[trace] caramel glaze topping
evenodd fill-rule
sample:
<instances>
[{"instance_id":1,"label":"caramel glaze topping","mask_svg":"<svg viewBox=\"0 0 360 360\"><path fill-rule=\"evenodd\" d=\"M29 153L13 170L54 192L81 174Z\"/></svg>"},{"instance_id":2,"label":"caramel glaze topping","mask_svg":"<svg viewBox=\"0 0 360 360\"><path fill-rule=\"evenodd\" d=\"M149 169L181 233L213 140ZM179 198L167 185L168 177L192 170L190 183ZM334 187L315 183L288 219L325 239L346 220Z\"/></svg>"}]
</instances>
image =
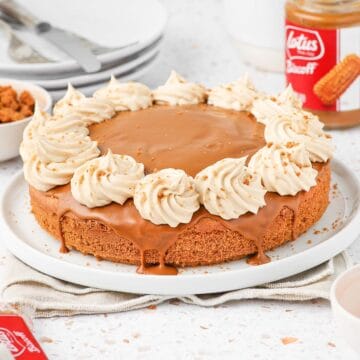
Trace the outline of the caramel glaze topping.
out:
<instances>
[{"instance_id":1,"label":"caramel glaze topping","mask_svg":"<svg viewBox=\"0 0 360 360\"><path fill-rule=\"evenodd\" d=\"M90 136L99 142L99 146L103 153L109 148L115 153L131 155L139 162L144 163L147 173L167 167L179 168L194 176L197 172L219 160L228 157L239 157L254 153L265 144L263 136L263 125L257 123L252 116L244 113L202 105L176 107L158 106L135 112L120 112L112 119L90 126ZM41 197L42 201L52 198L58 198L57 212L60 238L62 239L62 253L67 251L61 227L62 217L70 212L82 219L94 219L110 227L117 235L133 242L141 252L141 264L137 271L144 274L176 275L177 268L166 265L164 260L167 251L175 242L180 234L191 227L204 232L208 230L203 219L215 220L222 228L241 233L247 238L253 240L257 248L257 253L247 261L255 265L266 263L270 260L264 253L262 246L262 239L268 227L279 214L284 207L292 208L296 222L298 205L305 192L301 192L294 196L283 196L268 192L265 197L267 205L259 210L256 215L248 213L228 222L219 217L212 215L202 207L193 216L192 221L188 224L181 224L175 228L165 225L156 225L142 218L136 209L132 200L128 200L123 206L113 203L107 206L90 209L78 203L71 195L70 185L55 188L45 193L31 188L32 196ZM158 266L146 266L144 259L145 250L156 249L160 255ZM299 234L292 234L293 239Z\"/></svg>"},{"instance_id":2,"label":"caramel glaze topping","mask_svg":"<svg viewBox=\"0 0 360 360\"><path fill-rule=\"evenodd\" d=\"M149 173L166 168L173 168L182 169L189 175L193 176L206 167L222 159L229 157L241 157L255 152L266 144L263 136L264 126L256 122L255 118L246 113L212 107L204 104L200 105L179 106L175 107L169 106L156 106L143 110L132 112L120 112L113 118L90 127L90 137L98 142L100 150L105 154L110 147L113 153L130 155L145 165L145 170Z\"/></svg>"}]
</instances>

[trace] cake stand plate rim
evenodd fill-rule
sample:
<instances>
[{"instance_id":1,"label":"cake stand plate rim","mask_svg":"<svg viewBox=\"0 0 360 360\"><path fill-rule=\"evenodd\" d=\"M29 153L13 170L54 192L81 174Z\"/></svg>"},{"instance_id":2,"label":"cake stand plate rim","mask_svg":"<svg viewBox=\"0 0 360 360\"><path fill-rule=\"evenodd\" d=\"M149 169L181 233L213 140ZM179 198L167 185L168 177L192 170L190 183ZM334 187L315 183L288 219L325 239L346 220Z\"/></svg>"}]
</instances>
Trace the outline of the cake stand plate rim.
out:
<instances>
[{"instance_id":1,"label":"cake stand plate rim","mask_svg":"<svg viewBox=\"0 0 360 360\"><path fill-rule=\"evenodd\" d=\"M89 287L140 294L179 296L194 294L215 293L241 289L256 286L286 278L321 264L346 249L358 236L360 232L360 186L356 174L339 160L333 159L331 163L332 173L338 181L338 185L344 192L343 196L345 221L342 227L331 232L327 238L306 248L303 247L291 253L290 246L296 246L298 240L289 245L287 250L275 250L272 254L273 261L267 264L256 266L245 265L244 259L225 264L210 267L188 268L176 276L142 275L135 273L135 267L128 265L119 265L105 261L87 266L84 260L94 261L93 258L76 252L69 252L73 255L60 255L47 253L50 249L38 248L37 238L44 237L46 233L39 226L33 230L33 235L27 235L21 225L30 221L35 222L32 215L29 211L18 214L14 214L16 196L26 199L25 184L22 171L14 175L5 187L0 204L2 239L9 251L16 257L28 265L41 272L62 280ZM277 259L277 252L286 251L290 255ZM314 237L312 228L302 236ZM241 264L242 268L236 268L237 264ZM79 263L80 256L84 263ZM209 273L203 269L210 269ZM210 271L216 269L215 273Z\"/></svg>"}]
</instances>

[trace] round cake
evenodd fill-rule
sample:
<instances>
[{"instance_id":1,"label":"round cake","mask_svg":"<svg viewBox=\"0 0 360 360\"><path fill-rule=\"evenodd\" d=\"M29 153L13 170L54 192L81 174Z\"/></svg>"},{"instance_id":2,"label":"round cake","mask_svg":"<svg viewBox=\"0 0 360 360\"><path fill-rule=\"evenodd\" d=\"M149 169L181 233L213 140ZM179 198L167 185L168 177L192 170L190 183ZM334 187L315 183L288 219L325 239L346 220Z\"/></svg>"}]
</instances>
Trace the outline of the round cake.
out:
<instances>
[{"instance_id":1,"label":"round cake","mask_svg":"<svg viewBox=\"0 0 360 360\"><path fill-rule=\"evenodd\" d=\"M301 103L290 88L277 96L268 96L257 91L247 77L209 90L198 84L188 82L173 72L166 84L152 91L140 83L119 83L113 78L107 86L97 91L91 98L87 98L70 86L65 97L56 104L52 115L35 111L34 119L25 131L21 148L25 178L29 182L32 211L39 224L61 242L61 251L72 249L110 261L138 265L138 272L156 274L177 274L177 267L217 264L249 256L248 263L256 265L270 261L265 252L296 238L319 220L327 207L330 184L330 169L329 162L332 152L330 138L322 131L322 125L315 116L301 109Z\"/></svg>"}]
</instances>

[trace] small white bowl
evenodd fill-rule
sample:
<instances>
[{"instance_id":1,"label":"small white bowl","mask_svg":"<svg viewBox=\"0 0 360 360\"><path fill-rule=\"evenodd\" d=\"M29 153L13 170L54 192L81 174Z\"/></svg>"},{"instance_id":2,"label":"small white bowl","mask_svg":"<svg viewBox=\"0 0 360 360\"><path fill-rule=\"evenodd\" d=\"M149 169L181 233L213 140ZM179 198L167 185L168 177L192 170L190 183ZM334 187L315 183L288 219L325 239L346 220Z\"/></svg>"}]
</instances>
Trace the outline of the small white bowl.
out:
<instances>
[{"instance_id":1,"label":"small white bowl","mask_svg":"<svg viewBox=\"0 0 360 360\"><path fill-rule=\"evenodd\" d=\"M331 301L334 319L338 330L339 334L348 345L360 356L360 264L359 264L346 271L338 277L332 286L331 291Z\"/></svg>"},{"instance_id":2,"label":"small white bowl","mask_svg":"<svg viewBox=\"0 0 360 360\"><path fill-rule=\"evenodd\" d=\"M32 118L32 116L20 120L7 123L0 123L0 161L8 160L18 156L19 154L19 147L22 140L23 132L25 128ZM52 103L52 99L49 93L41 87L27 82L8 79L0 79L0 86L10 85L17 93L27 90L34 98L42 110L46 111L50 110Z\"/></svg>"}]
</instances>

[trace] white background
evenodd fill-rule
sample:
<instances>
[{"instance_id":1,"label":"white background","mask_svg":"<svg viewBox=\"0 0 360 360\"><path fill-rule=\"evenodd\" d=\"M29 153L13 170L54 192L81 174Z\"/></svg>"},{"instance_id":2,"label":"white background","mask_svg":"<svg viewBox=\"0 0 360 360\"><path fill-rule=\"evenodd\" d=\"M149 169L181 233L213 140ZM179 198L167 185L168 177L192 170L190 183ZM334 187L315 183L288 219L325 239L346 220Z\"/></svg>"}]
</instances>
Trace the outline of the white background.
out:
<instances>
[{"instance_id":1,"label":"white background","mask_svg":"<svg viewBox=\"0 0 360 360\"><path fill-rule=\"evenodd\" d=\"M153 310L146 309L118 314L34 320L34 331L50 359L239 359L345 359L331 319L331 313L328 301L314 301L301 303L266 301L244 301L207 309L183 304L163 304ZM163 52L153 71L141 80L153 88L164 81L171 69L176 69L181 75L210 86L235 79L245 71L249 72L255 83L261 89L274 92L281 90L284 84L284 76L256 71L243 65L224 28L221 3L217 1L183 0L174 1L166 0L165 4L169 11L170 17ZM350 166L360 177L360 128L332 132L337 149L336 156ZM22 165L18 159L0 164L0 184L4 183ZM360 262L360 240L348 250L354 261ZM7 252L0 245L0 274L6 263ZM281 338L290 336L298 338L297 343L282 345Z\"/></svg>"}]
</instances>

